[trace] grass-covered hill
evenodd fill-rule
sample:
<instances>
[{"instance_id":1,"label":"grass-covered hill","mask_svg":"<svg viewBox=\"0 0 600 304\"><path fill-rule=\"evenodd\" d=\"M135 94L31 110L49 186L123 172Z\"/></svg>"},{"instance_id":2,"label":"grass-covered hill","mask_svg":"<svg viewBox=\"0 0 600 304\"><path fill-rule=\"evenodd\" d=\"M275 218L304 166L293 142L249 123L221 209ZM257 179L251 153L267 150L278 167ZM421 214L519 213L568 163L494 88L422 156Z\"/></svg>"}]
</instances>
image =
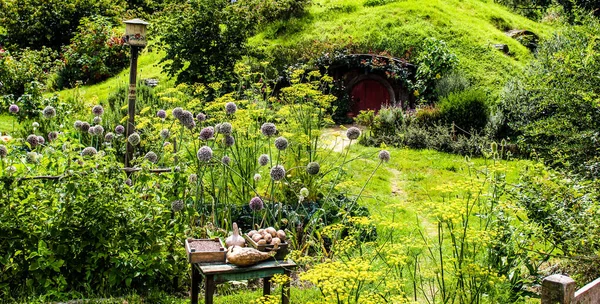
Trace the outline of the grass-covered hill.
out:
<instances>
[{"instance_id":1,"label":"grass-covered hill","mask_svg":"<svg viewBox=\"0 0 600 304\"><path fill-rule=\"evenodd\" d=\"M502 86L507 78L518 73L526 62L532 58L531 52L517 41L505 35L505 31L515 29L523 29L532 31L542 37L547 37L552 31L552 26L535 22L512 12L508 9L491 1L466 0L314 0L304 16L274 23L265 27L262 31L249 40L251 46L277 58L288 56L300 58L313 53L314 48L324 45L342 48L347 47L364 52L373 51L380 52L385 51L396 57L409 57L418 52L423 40L430 36L444 40L459 59L459 68L473 81L493 91ZM507 44L510 50L508 55L493 48L493 44Z\"/></svg>"}]
</instances>

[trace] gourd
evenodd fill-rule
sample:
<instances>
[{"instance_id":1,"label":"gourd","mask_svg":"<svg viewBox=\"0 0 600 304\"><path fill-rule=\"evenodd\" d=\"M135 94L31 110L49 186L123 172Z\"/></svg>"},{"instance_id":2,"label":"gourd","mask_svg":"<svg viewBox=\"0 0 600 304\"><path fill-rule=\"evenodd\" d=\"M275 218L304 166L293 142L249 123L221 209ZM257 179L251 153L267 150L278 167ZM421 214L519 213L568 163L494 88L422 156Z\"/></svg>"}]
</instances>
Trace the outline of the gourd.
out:
<instances>
[{"instance_id":1,"label":"gourd","mask_svg":"<svg viewBox=\"0 0 600 304\"><path fill-rule=\"evenodd\" d=\"M233 234L226 239L225 243L228 248L235 246L237 246L244 247L246 242L245 241L243 237L239 235L239 232L237 224L234 221L233 226Z\"/></svg>"},{"instance_id":2,"label":"gourd","mask_svg":"<svg viewBox=\"0 0 600 304\"><path fill-rule=\"evenodd\" d=\"M273 257L276 253L277 245L275 245L274 251L268 252L262 252L253 248L246 247L244 248L236 246L229 247L226 256L228 262L233 264L237 266L250 266Z\"/></svg>"}]
</instances>

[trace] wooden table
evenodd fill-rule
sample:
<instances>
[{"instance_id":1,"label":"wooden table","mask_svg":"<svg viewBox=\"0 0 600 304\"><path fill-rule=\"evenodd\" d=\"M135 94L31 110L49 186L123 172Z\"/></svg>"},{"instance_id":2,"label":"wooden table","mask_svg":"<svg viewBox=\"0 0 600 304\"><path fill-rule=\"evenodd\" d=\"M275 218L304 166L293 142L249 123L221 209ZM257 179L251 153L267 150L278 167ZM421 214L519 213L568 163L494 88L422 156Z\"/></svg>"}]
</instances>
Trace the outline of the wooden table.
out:
<instances>
[{"instance_id":1,"label":"wooden table","mask_svg":"<svg viewBox=\"0 0 600 304\"><path fill-rule=\"evenodd\" d=\"M212 304L216 284L222 283L235 280L243 280L259 278L263 278L263 295L270 295L270 280L273 275L278 274L285 274L289 276L292 270L296 267L295 263L289 260L283 261L269 260L252 266L244 267L238 267L232 264L212 264L192 263L192 281L191 304L198 304L198 297L202 276L205 280L205 304ZM289 281L282 287L282 304L288 304L290 296L290 286Z\"/></svg>"}]
</instances>

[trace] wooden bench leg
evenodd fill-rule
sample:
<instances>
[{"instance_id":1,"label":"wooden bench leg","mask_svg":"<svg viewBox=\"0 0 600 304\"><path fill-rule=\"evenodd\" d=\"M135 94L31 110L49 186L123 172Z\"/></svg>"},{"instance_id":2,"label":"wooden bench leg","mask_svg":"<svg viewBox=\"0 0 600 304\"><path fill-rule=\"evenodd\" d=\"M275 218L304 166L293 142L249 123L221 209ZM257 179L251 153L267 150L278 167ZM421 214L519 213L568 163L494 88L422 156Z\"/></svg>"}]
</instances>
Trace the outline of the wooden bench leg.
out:
<instances>
[{"instance_id":1,"label":"wooden bench leg","mask_svg":"<svg viewBox=\"0 0 600 304\"><path fill-rule=\"evenodd\" d=\"M205 304L213 304L213 299L215 288L214 276L212 275L208 275L206 276L205 289Z\"/></svg>"},{"instance_id":2,"label":"wooden bench leg","mask_svg":"<svg viewBox=\"0 0 600 304\"><path fill-rule=\"evenodd\" d=\"M290 288L291 275L290 277L291 273L290 271L285 271L284 274L289 277L288 278L287 282L282 286L282 304L289 304L290 298L290 292L291 286Z\"/></svg>"},{"instance_id":3,"label":"wooden bench leg","mask_svg":"<svg viewBox=\"0 0 600 304\"><path fill-rule=\"evenodd\" d=\"M264 277L263 280L263 296L270 295L270 291L271 287L270 282L271 277Z\"/></svg>"},{"instance_id":4,"label":"wooden bench leg","mask_svg":"<svg viewBox=\"0 0 600 304\"><path fill-rule=\"evenodd\" d=\"M198 304L198 297L200 286L201 280L201 276L199 271L193 263L192 266L192 281L191 300L191 304Z\"/></svg>"}]
</instances>

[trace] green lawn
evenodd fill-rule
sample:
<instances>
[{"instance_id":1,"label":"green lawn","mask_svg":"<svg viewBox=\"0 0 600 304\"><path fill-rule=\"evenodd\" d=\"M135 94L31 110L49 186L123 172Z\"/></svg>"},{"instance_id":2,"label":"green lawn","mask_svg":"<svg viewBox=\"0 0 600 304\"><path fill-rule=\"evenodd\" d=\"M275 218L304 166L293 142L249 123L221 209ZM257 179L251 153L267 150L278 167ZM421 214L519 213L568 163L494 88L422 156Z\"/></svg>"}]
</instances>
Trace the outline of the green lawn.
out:
<instances>
[{"instance_id":1,"label":"green lawn","mask_svg":"<svg viewBox=\"0 0 600 304\"><path fill-rule=\"evenodd\" d=\"M17 124L16 120L13 115L5 114L0 114L0 132L3 135L7 133L11 133L13 128L13 122L15 126L15 128L17 128Z\"/></svg>"}]
</instances>

